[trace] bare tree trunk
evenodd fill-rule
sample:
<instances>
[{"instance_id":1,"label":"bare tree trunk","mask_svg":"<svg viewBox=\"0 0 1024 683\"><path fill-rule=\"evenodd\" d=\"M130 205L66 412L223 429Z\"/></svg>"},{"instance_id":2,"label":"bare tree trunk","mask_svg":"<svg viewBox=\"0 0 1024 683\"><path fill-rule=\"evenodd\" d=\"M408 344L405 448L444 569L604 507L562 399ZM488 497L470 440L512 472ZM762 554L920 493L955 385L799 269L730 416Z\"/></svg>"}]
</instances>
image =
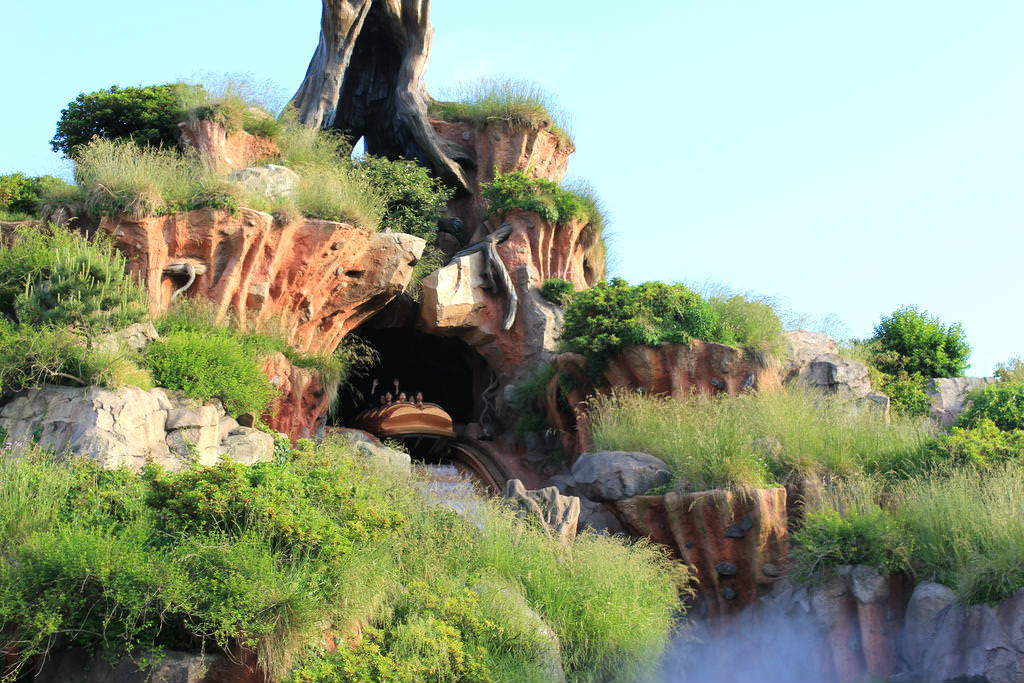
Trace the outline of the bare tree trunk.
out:
<instances>
[{"instance_id":1,"label":"bare tree trunk","mask_svg":"<svg viewBox=\"0 0 1024 683\"><path fill-rule=\"evenodd\" d=\"M429 124L426 110L429 98L423 85L423 75L428 62L433 32L429 22L429 0L323 0L320 40L302 84L292 101L305 125L344 131L354 141L363 138L367 153L395 158L402 157L417 160L451 184L465 190L469 184L462 164L472 163L467 156L441 139Z\"/></svg>"}]
</instances>

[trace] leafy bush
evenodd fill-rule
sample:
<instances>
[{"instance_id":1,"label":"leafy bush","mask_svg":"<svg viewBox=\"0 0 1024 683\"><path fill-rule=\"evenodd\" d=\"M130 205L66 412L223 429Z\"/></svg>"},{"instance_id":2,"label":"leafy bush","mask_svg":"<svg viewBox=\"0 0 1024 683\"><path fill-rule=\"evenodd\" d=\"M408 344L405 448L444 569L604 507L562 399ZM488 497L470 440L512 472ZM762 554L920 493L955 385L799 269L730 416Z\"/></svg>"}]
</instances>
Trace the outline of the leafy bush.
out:
<instances>
[{"instance_id":1,"label":"leafy bush","mask_svg":"<svg viewBox=\"0 0 1024 683\"><path fill-rule=\"evenodd\" d=\"M29 177L19 173L0 175L0 220L23 220L37 218L44 205L50 197L67 193L72 186L60 179L49 175Z\"/></svg>"},{"instance_id":2,"label":"leafy bush","mask_svg":"<svg viewBox=\"0 0 1024 683\"><path fill-rule=\"evenodd\" d=\"M879 372L875 383L878 390L890 397L892 410L897 413L910 416L923 416L930 414L931 400L927 394L928 380L919 374L911 375L905 372L894 375Z\"/></svg>"},{"instance_id":3,"label":"leafy bush","mask_svg":"<svg viewBox=\"0 0 1024 683\"><path fill-rule=\"evenodd\" d=\"M180 84L166 84L142 87L111 88L90 93L82 93L62 111L55 136L50 142L54 151L61 152L68 157L75 156L77 148L87 144L96 136L107 139L130 139L138 145L170 148L176 146L179 136L178 123L183 120L185 113L182 106L182 99L189 90L195 91L197 87Z\"/></svg>"},{"instance_id":4,"label":"leafy bush","mask_svg":"<svg viewBox=\"0 0 1024 683\"><path fill-rule=\"evenodd\" d=\"M558 278L548 278L542 284L540 291L541 295L547 300L560 306L565 305L575 292L575 289L572 283Z\"/></svg>"},{"instance_id":5,"label":"leafy bush","mask_svg":"<svg viewBox=\"0 0 1024 683\"><path fill-rule=\"evenodd\" d=\"M455 99L451 102L431 101L428 105L428 113L431 117L451 121L463 121L482 129L496 123L537 129L548 129L557 136L562 146L572 147L572 140L561 119L562 115L555 106L551 95L535 84L521 80L494 78L482 78L463 84L444 96Z\"/></svg>"},{"instance_id":6,"label":"leafy bush","mask_svg":"<svg viewBox=\"0 0 1024 683\"><path fill-rule=\"evenodd\" d=\"M897 375L902 372L927 378L960 376L966 368L971 349L966 342L964 331L959 323L947 326L938 319L918 310L913 306L904 306L883 319L875 328L875 333L872 339L879 346L875 364L885 373Z\"/></svg>"},{"instance_id":7,"label":"leafy bush","mask_svg":"<svg viewBox=\"0 0 1024 683\"><path fill-rule=\"evenodd\" d=\"M861 564L885 568L894 572L907 569L910 551L906 544L907 534L897 521L877 507L868 511L853 510L844 515L832 509L814 510L805 515L803 527L793 534L792 560L797 569L798 575L805 580L820 577L826 569L842 565Z\"/></svg>"},{"instance_id":8,"label":"leafy bush","mask_svg":"<svg viewBox=\"0 0 1024 683\"><path fill-rule=\"evenodd\" d=\"M203 207L236 211L239 205L238 187L218 177L209 166L197 158L181 155L173 151L140 147L125 141L97 139L77 149L75 179L85 192L86 208L91 214L123 214L135 219L150 215L160 215Z\"/></svg>"},{"instance_id":9,"label":"leafy bush","mask_svg":"<svg viewBox=\"0 0 1024 683\"><path fill-rule=\"evenodd\" d=\"M401 159L393 161L386 158L367 155L353 163L355 172L383 197L385 205L380 224L381 229L415 235L433 243L436 239L437 221L454 192L441 181L434 177L423 167L412 161Z\"/></svg>"},{"instance_id":10,"label":"leafy bush","mask_svg":"<svg viewBox=\"0 0 1024 683\"><path fill-rule=\"evenodd\" d=\"M781 322L774 303L770 298L747 294L721 294L707 297L708 304L719 321L719 329L713 336L718 340L732 339L734 343L744 347L768 353L779 359L785 351L786 346Z\"/></svg>"},{"instance_id":11,"label":"leafy bush","mask_svg":"<svg viewBox=\"0 0 1024 683\"><path fill-rule=\"evenodd\" d=\"M998 428L1004 430L1024 430L1024 381L1009 381L985 386L970 393L968 397L970 404L960 415L957 422L959 426L974 427L985 421L990 421Z\"/></svg>"},{"instance_id":12,"label":"leafy bush","mask_svg":"<svg viewBox=\"0 0 1024 683\"><path fill-rule=\"evenodd\" d=\"M228 132L243 130L249 133L273 139L280 133L281 123L271 114L280 108L276 97L272 96L273 87L270 83L258 84L243 77L209 75L202 85L180 86L179 95L183 118L214 121L223 125Z\"/></svg>"},{"instance_id":13,"label":"leafy bush","mask_svg":"<svg viewBox=\"0 0 1024 683\"><path fill-rule=\"evenodd\" d=\"M994 375L1004 382L1024 382L1024 359L1019 356L1010 358L1006 363L999 363L994 371Z\"/></svg>"},{"instance_id":14,"label":"leafy bush","mask_svg":"<svg viewBox=\"0 0 1024 683\"><path fill-rule=\"evenodd\" d=\"M223 402L226 411L232 415L248 413L258 416L263 414L276 393L253 356L243 344L227 335L213 336L196 332L177 332L149 344L145 351L145 362L155 382L160 386L184 391L190 397L201 400L217 398Z\"/></svg>"},{"instance_id":15,"label":"leafy bush","mask_svg":"<svg viewBox=\"0 0 1024 683\"><path fill-rule=\"evenodd\" d=\"M596 235L600 235L604 227L605 219L598 202L592 191L588 193L562 188L556 183L545 178L535 178L522 171L514 171L506 174L496 173L493 181L481 186L481 197L489 202L488 215L497 215L503 219L510 210L533 211L551 223L562 224L572 221L581 221L591 227Z\"/></svg>"},{"instance_id":16,"label":"leafy bush","mask_svg":"<svg viewBox=\"0 0 1024 683\"><path fill-rule=\"evenodd\" d=\"M80 461L63 468L32 452L0 459L0 631L0 642L16 672L53 645L59 632L67 646L102 650L110 657L157 648L224 650L235 644L254 649L262 667L276 680L353 680L540 680L552 677L537 654L542 651L536 628L517 605L528 605L557 633L568 680L642 678L664 649L679 602L679 586L686 573L652 546L581 533L570 554L553 538L495 504L476 499L472 522L424 500L415 482L388 470L370 471L343 442L329 439L315 449L305 448L289 462L243 467L230 463L171 474L150 466L141 476L125 471L106 472ZM343 626L356 620L366 625L360 643L342 641L335 655L318 652L324 624Z\"/></svg>"},{"instance_id":17,"label":"leafy bush","mask_svg":"<svg viewBox=\"0 0 1024 683\"><path fill-rule=\"evenodd\" d=\"M982 469L1010 460L1024 461L1024 429L1016 429L1008 431L1001 429L989 418L977 418L970 429L955 426L947 433L941 434L928 445L929 452L937 465L960 467L970 466Z\"/></svg>"},{"instance_id":18,"label":"leafy bush","mask_svg":"<svg viewBox=\"0 0 1024 683\"><path fill-rule=\"evenodd\" d=\"M702 298L685 286L653 282L632 286L616 277L610 283L602 282L575 295L566 310L561 340L566 350L584 354L588 359L590 371L597 376L615 354L625 346L657 346L663 342L687 343L692 339L733 343L735 339L718 337L722 330L720 318Z\"/></svg>"}]
</instances>

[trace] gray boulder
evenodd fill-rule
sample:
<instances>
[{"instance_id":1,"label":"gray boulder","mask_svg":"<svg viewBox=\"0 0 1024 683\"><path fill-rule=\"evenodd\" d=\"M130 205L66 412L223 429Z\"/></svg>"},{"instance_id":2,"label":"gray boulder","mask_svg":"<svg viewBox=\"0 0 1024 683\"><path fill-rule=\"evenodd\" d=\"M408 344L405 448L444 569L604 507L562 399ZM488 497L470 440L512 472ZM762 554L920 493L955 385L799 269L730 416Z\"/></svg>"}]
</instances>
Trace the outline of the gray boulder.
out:
<instances>
[{"instance_id":1,"label":"gray boulder","mask_svg":"<svg viewBox=\"0 0 1024 683\"><path fill-rule=\"evenodd\" d=\"M300 176L289 168L273 164L269 164L261 166L246 168L234 172L229 175L229 179L239 185L244 191L269 197L287 196L293 193L300 181Z\"/></svg>"},{"instance_id":2,"label":"gray boulder","mask_svg":"<svg viewBox=\"0 0 1024 683\"><path fill-rule=\"evenodd\" d=\"M383 445L376 445L365 442L356 442L354 449L356 453L369 461L375 466L391 468L401 473L408 475L411 471L411 459L409 454Z\"/></svg>"},{"instance_id":3,"label":"gray boulder","mask_svg":"<svg viewBox=\"0 0 1024 683\"><path fill-rule=\"evenodd\" d=\"M573 486L574 490L592 500L601 501L615 501L629 498L670 482L672 477L670 470L664 462L654 456L644 453L612 451L583 454L577 458L572 467Z\"/></svg>"},{"instance_id":4,"label":"gray boulder","mask_svg":"<svg viewBox=\"0 0 1024 683\"><path fill-rule=\"evenodd\" d=\"M940 617L958 600L953 590L941 584L930 582L922 582L916 586L906 608L901 645L901 656L908 667L915 670L922 666L924 657L934 637Z\"/></svg>"},{"instance_id":5,"label":"gray boulder","mask_svg":"<svg viewBox=\"0 0 1024 683\"><path fill-rule=\"evenodd\" d=\"M627 535L627 531L617 517L602 504L584 497L580 497L580 514L578 524L578 529L588 529L598 534L615 535Z\"/></svg>"},{"instance_id":6,"label":"gray boulder","mask_svg":"<svg viewBox=\"0 0 1024 683\"><path fill-rule=\"evenodd\" d=\"M100 337L92 343L93 347L113 354L142 351L151 341L155 341L159 336L152 322L132 324L127 328L109 333Z\"/></svg>"},{"instance_id":7,"label":"gray boulder","mask_svg":"<svg viewBox=\"0 0 1024 683\"><path fill-rule=\"evenodd\" d=\"M527 490L519 479L511 479L506 484L503 496L519 517L537 520L546 531L558 539L563 546L570 545L576 536L578 522L580 515L580 501L579 497L562 495L556 487L552 486L537 490Z\"/></svg>"},{"instance_id":8,"label":"gray boulder","mask_svg":"<svg viewBox=\"0 0 1024 683\"><path fill-rule=\"evenodd\" d=\"M783 333L786 346L786 357L781 374L781 379L785 382L794 379L805 366L818 357L828 355L838 355L839 349L834 339L826 334L802 330L788 330Z\"/></svg>"},{"instance_id":9,"label":"gray boulder","mask_svg":"<svg viewBox=\"0 0 1024 683\"><path fill-rule=\"evenodd\" d=\"M817 357L801 369L797 376L797 381L807 386L823 390L824 392L850 398L860 398L866 396L872 392L867 366L862 363L843 358L837 354L826 354Z\"/></svg>"},{"instance_id":10,"label":"gray boulder","mask_svg":"<svg viewBox=\"0 0 1024 683\"><path fill-rule=\"evenodd\" d=\"M948 427L953 424L961 412L966 408L967 396L970 392L988 385L997 383L998 379L994 377L975 378L969 377L958 377L954 378L938 378L930 380L927 393L931 401L930 411L932 416L944 427Z\"/></svg>"},{"instance_id":11,"label":"gray boulder","mask_svg":"<svg viewBox=\"0 0 1024 683\"><path fill-rule=\"evenodd\" d=\"M222 440L219 447L222 456L246 465L250 465L260 462L273 460L274 454L274 437L270 434L253 428L237 427Z\"/></svg>"}]
</instances>

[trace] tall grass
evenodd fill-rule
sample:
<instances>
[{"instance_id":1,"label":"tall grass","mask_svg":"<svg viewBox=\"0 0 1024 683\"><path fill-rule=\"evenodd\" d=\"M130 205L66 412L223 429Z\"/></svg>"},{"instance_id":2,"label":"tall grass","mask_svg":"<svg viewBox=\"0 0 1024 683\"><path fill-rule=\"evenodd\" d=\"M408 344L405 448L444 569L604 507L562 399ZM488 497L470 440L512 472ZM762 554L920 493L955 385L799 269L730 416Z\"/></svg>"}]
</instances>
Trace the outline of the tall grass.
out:
<instances>
[{"instance_id":1,"label":"tall grass","mask_svg":"<svg viewBox=\"0 0 1024 683\"><path fill-rule=\"evenodd\" d=\"M475 80L464 82L442 94L452 100L447 102L433 101L428 105L429 116L449 121L463 121L480 128L496 123L523 126L534 129L548 129L558 137L561 145L572 147L572 142L563 113L558 109L551 94L536 84L524 80L505 78L483 77Z\"/></svg>"},{"instance_id":2,"label":"tall grass","mask_svg":"<svg viewBox=\"0 0 1024 683\"><path fill-rule=\"evenodd\" d=\"M231 463L170 474L149 467L141 476L125 471L103 471L77 460L67 469L34 452L0 456L0 591L0 645L22 664L51 647L58 632L71 647L100 648L115 658L136 648L192 646L215 650L236 641L253 649L274 680L282 680L295 665L293 680L545 680L553 676L544 663L536 626L517 605L527 605L555 631L561 643L561 661L569 680L636 680L650 673L669 637L685 572L654 547L584 533L569 550L548 534L494 502L479 501L472 521L425 500L414 482L396 471L368 469L345 442L328 439L318 448L306 442L291 460L245 468ZM343 643L334 656L317 651L323 628L332 626L344 637L350 624L362 623L365 637Z\"/></svg>"},{"instance_id":3,"label":"tall grass","mask_svg":"<svg viewBox=\"0 0 1024 683\"><path fill-rule=\"evenodd\" d=\"M925 420L895 418L889 423L870 411L856 411L849 405L797 388L789 388L775 392L760 392L731 397L694 396L681 403L667 397L622 393L592 399L588 422L596 450L644 451L662 459L672 468L677 488L694 491L712 488L763 487L794 480L805 475L875 473L895 476L918 469L923 445L932 431ZM777 440L780 448L773 448L771 439Z\"/></svg>"},{"instance_id":4,"label":"tall grass","mask_svg":"<svg viewBox=\"0 0 1024 683\"><path fill-rule=\"evenodd\" d=\"M233 75L216 75L208 74L202 78L202 85L196 84L191 87L178 88L181 109L192 119L210 119L220 122L230 131L242 129L250 133L275 138L281 127L274 114L281 110L283 99L281 88L269 81L260 83L243 76Z\"/></svg>"},{"instance_id":5,"label":"tall grass","mask_svg":"<svg viewBox=\"0 0 1024 683\"><path fill-rule=\"evenodd\" d=\"M1024 585L1024 484L1024 471L1018 463L1005 463L987 472L969 467L913 479L895 488L892 498L895 504L894 516L902 521L915 541L914 564L920 574L954 587L963 598L970 603L1002 600Z\"/></svg>"},{"instance_id":6,"label":"tall grass","mask_svg":"<svg viewBox=\"0 0 1024 683\"><path fill-rule=\"evenodd\" d=\"M378 230L385 205L383 198L351 168L337 164L324 166L318 165L303 165L298 168L301 180L293 195L295 206L304 215L322 219L349 223L372 230Z\"/></svg>"},{"instance_id":7,"label":"tall grass","mask_svg":"<svg viewBox=\"0 0 1024 683\"><path fill-rule=\"evenodd\" d=\"M238 206L239 189L216 174L212 168L196 156L183 156L172 150L139 147L129 141L95 138L91 143L79 149L75 158L75 180L84 190L86 210L96 215L124 214L133 219L208 206L236 210Z\"/></svg>"}]
</instances>

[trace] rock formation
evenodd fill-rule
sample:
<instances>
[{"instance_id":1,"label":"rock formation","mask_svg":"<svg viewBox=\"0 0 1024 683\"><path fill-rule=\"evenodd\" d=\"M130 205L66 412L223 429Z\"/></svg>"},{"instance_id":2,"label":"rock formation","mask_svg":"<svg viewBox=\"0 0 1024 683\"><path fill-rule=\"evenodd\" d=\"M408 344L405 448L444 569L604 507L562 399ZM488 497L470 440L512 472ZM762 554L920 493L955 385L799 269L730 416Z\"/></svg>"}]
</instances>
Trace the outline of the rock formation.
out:
<instances>
[{"instance_id":1,"label":"rock formation","mask_svg":"<svg viewBox=\"0 0 1024 683\"><path fill-rule=\"evenodd\" d=\"M293 439L314 437L318 434L331 401L331 387L325 387L319 374L314 370L295 366L282 353L276 353L264 359L262 369L278 393L263 419L268 426L287 435Z\"/></svg>"},{"instance_id":2,"label":"rock formation","mask_svg":"<svg viewBox=\"0 0 1024 683\"><path fill-rule=\"evenodd\" d=\"M179 145L186 150L194 150L205 158L217 171L222 173L244 169L262 159L275 158L280 155L280 148L268 138L253 135L243 130L228 131L223 124L210 120L189 120L178 124L180 131Z\"/></svg>"},{"instance_id":3,"label":"rock formation","mask_svg":"<svg viewBox=\"0 0 1024 683\"><path fill-rule=\"evenodd\" d=\"M678 557L693 569L704 613L711 616L736 615L766 592L782 573L789 547L787 525L785 489L756 489L744 493L718 490L689 493L670 492L664 495L643 495L617 501L615 505L628 530L666 546Z\"/></svg>"},{"instance_id":4,"label":"rock formation","mask_svg":"<svg viewBox=\"0 0 1024 683\"><path fill-rule=\"evenodd\" d=\"M331 354L346 334L404 290L424 247L423 239L399 233L374 233L351 225L316 219L302 219L279 227L268 213L241 208L235 216L225 211L199 209L189 212L131 220L121 217L105 217L99 226L128 258L129 269L141 277L148 288L152 315L162 315L177 292L208 299L216 303L220 317L231 315L244 330L273 323L282 325L292 346L302 351Z\"/></svg>"},{"instance_id":5,"label":"rock formation","mask_svg":"<svg viewBox=\"0 0 1024 683\"><path fill-rule=\"evenodd\" d=\"M245 464L273 459L274 437L261 431L241 426L225 413L219 402L203 404L160 388L147 391L129 386L113 391L94 386L82 387L45 386L21 392L0 409L0 427L6 430L11 441L27 443L34 439L41 448L64 454L68 453L90 457L104 468L127 467L137 471L150 460L170 470L176 470L194 462L206 465L214 464L224 455Z\"/></svg>"},{"instance_id":6,"label":"rock formation","mask_svg":"<svg viewBox=\"0 0 1024 683\"><path fill-rule=\"evenodd\" d=\"M519 479L510 479L506 484L503 497L516 512L518 516L538 522L544 530L558 539L563 547L571 545L576 536L578 519L580 515L580 498L562 495L556 487L552 486L537 490L528 490Z\"/></svg>"},{"instance_id":7,"label":"rock formation","mask_svg":"<svg viewBox=\"0 0 1024 683\"><path fill-rule=\"evenodd\" d=\"M931 401L930 412L933 418L943 427L950 427L959 415L967 406L967 395L971 392L997 382L996 378L992 377L978 378L958 377L956 378L938 378L930 380L927 393Z\"/></svg>"}]
</instances>

